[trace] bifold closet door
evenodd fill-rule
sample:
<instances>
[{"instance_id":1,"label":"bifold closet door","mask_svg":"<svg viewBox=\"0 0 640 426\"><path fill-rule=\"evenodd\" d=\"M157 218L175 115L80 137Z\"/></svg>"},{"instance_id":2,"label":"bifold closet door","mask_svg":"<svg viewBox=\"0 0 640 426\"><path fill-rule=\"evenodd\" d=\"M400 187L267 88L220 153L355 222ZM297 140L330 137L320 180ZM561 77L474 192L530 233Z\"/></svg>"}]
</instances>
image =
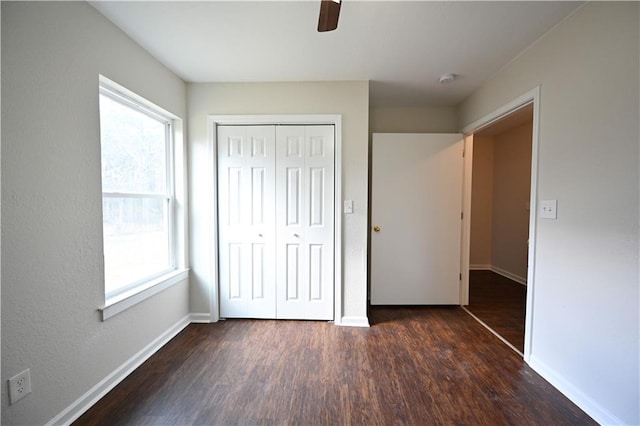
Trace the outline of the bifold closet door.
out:
<instances>
[{"instance_id":1,"label":"bifold closet door","mask_svg":"<svg viewBox=\"0 0 640 426\"><path fill-rule=\"evenodd\" d=\"M332 320L334 300L334 126L218 126L218 190L220 315L224 318L266 318Z\"/></svg>"},{"instance_id":2,"label":"bifold closet door","mask_svg":"<svg viewBox=\"0 0 640 426\"><path fill-rule=\"evenodd\" d=\"M276 209L277 307L277 319L302 319L333 320L334 290L334 168L334 126L279 126L276 133Z\"/></svg>"},{"instance_id":3,"label":"bifold closet door","mask_svg":"<svg viewBox=\"0 0 640 426\"><path fill-rule=\"evenodd\" d=\"M275 241L275 126L218 126L218 170L219 271L220 317L276 318Z\"/></svg>"}]
</instances>

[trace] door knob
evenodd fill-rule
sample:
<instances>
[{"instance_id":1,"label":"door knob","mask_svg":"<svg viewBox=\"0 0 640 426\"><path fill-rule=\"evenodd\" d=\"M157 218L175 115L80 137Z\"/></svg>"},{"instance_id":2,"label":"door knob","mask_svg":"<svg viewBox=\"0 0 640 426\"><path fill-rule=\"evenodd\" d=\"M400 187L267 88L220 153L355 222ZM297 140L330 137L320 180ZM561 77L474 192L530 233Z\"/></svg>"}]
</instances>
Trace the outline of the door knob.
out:
<instances>
[{"instance_id":1,"label":"door knob","mask_svg":"<svg viewBox=\"0 0 640 426\"><path fill-rule=\"evenodd\" d=\"M294 233L293 236L297 238L299 238L299 235L296 233Z\"/></svg>"},{"instance_id":2,"label":"door knob","mask_svg":"<svg viewBox=\"0 0 640 426\"><path fill-rule=\"evenodd\" d=\"M258 237L263 237L263 235L264 234L260 233L259 232Z\"/></svg>"},{"instance_id":3,"label":"door knob","mask_svg":"<svg viewBox=\"0 0 640 426\"><path fill-rule=\"evenodd\" d=\"M380 232L381 229L380 226L374 226L373 230L377 233Z\"/></svg>"}]
</instances>

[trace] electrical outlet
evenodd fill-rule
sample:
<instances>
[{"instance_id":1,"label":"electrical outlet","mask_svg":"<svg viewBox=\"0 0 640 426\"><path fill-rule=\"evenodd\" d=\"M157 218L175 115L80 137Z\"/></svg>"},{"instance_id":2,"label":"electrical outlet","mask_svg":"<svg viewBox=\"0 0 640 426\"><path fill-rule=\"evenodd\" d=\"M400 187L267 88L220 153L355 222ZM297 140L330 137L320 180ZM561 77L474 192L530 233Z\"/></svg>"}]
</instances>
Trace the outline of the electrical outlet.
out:
<instances>
[{"instance_id":1,"label":"electrical outlet","mask_svg":"<svg viewBox=\"0 0 640 426\"><path fill-rule=\"evenodd\" d=\"M16 375L8 380L9 384L9 397L11 405L23 398L27 395L31 393L30 369L27 369L22 372Z\"/></svg>"}]
</instances>

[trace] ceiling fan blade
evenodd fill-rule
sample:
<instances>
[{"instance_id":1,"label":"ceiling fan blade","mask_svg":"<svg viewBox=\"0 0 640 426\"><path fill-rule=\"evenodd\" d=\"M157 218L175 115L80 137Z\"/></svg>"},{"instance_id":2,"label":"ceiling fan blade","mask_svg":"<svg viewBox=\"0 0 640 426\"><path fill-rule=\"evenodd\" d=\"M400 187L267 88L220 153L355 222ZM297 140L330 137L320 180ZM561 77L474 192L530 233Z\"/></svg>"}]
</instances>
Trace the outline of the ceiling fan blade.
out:
<instances>
[{"instance_id":1,"label":"ceiling fan blade","mask_svg":"<svg viewBox=\"0 0 640 426\"><path fill-rule=\"evenodd\" d=\"M339 15L341 4L341 0L321 0L318 27L318 32L325 32L334 30L337 28Z\"/></svg>"}]
</instances>

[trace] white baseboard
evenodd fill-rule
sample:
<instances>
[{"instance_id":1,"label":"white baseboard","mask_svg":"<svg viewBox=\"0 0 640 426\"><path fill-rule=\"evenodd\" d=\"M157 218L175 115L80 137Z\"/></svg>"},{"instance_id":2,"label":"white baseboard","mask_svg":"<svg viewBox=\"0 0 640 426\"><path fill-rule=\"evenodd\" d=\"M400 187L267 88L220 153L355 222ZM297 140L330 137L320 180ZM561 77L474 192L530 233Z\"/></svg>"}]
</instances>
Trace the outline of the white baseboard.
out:
<instances>
[{"instance_id":1,"label":"white baseboard","mask_svg":"<svg viewBox=\"0 0 640 426\"><path fill-rule=\"evenodd\" d=\"M368 319L366 316L345 316L341 318L340 326L361 327L370 327Z\"/></svg>"},{"instance_id":2,"label":"white baseboard","mask_svg":"<svg viewBox=\"0 0 640 426\"><path fill-rule=\"evenodd\" d=\"M469 267L470 270L491 270L491 265L477 264L471 264Z\"/></svg>"},{"instance_id":3,"label":"white baseboard","mask_svg":"<svg viewBox=\"0 0 640 426\"><path fill-rule=\"evenodd\" d=\"M49 425L69 425L79 417L118 384L122 381L138 367L187 326L191 321L191 315L187 315L171 327L107 376L55 417L46 424Z\"/></svg>"},{"instance_id":4,"label":"white baseboard","mask_svg":"<svg viewBox=\"0 0 640 426\"><path fill-rule=\"evenodd\" d=\"M193 313L190 315L191 323L211 323L211 315L208 313Z\"/></svg>"},{"instance_id":5,"label":"white baseboard","mask_svg":"<svg viewBox=\"0 0 640 426\"><path fill-rule=\"evenodd\" d=\"M597 422L602 425L622 425L626 423L607 410L595 401L589 397L551 368L531 355L528 362L531 367L535 371L581 409L590 416Z\"/></svg>"},{"instance_id":6,"label":"white baseboard","mask_svg":"<svg viewBox=\"0 0 640 426\"><path fill-rule=\"evenodd\" d=\"M491 271L503 276L514 281L526 286L527 282L526 278L517 275L505 270L492 265L490 268Z\"/></svg>"},{"instance_id":7,"label":"white baseboard","mask_svg":"<svg viewBox=\"0 0 640 426\"><path fill-rule=\"evenodd\" d=\"M492 265L476 264L471 264L469 267L470 270L489 270L507 278L526 286L527 285L527 281L526 277L522 277L505 270Z\"/></svg>"}]
</instances>

